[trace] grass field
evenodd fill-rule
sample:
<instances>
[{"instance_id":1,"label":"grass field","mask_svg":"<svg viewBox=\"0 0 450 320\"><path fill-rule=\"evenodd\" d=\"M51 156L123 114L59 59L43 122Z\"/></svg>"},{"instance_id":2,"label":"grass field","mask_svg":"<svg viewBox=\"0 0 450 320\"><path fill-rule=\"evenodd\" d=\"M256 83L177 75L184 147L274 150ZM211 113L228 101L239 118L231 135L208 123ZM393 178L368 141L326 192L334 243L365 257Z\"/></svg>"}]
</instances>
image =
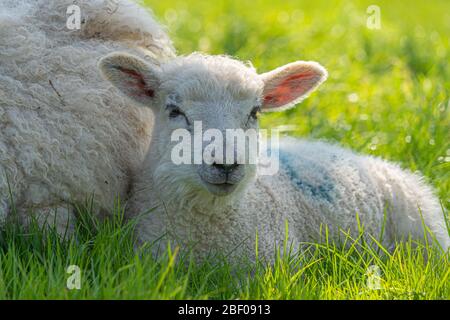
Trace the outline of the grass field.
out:
<instances>
[{"instance_id":1,"label":"grass field","mask_svg":"<svg viewBox=\"0 0 450 320\"><path fill-rule=\"evenodd\" d=\"M438 192L445 214L450 208L450 3L444 0L400 2L396 1L285 1L251 0L225 1L146 0L146 2L167 26L180 54L201 51L216 54L225 53L251 62L262 72L295 60L317 60L329 70L329 79L318 91L296 108L288 112L263 115L263 127L291 124L297 127L296 135L334 141L363 153L380 156L401 163L404 168L421 171ZM156 261L149 255L133 251L131 224L121 224L122 210L118 207L116 220L97 224L87 221L80 224L77 240L62 243L53 235L44 235L38 230L25 231L12 226L0 232L0 299L21 298L83 299L88 298L162 299L205 298L242 299L450 299L450 271L448 254L444 257L430 244L413 249L410 243L399 245L393 253L370 249L361 239L347 239L352 245L342 249L330 242L320 245L311 245L311 251L299 256L293 255L280 258L271 267L262 263L234 265L223 263L194 264L187 256L175 261L175 251ZM381 29L370 29L366 26L367 6L377 4L381 10ZM70 290L65 286L70 274L66 272L69 265L78 265L81 271L81 290ZM373 279L376 287L368 285Z\"/></svg>"}]
</instances>

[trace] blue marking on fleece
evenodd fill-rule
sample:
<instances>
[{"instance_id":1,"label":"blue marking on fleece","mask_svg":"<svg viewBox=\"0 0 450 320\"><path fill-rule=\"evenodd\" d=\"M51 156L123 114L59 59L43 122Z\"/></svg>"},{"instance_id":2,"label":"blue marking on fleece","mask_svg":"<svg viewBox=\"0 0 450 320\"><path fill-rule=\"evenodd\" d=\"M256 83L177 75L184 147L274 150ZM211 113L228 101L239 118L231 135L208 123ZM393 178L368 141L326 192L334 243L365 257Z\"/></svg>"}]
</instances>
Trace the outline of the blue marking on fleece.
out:
<instances>
[{"instance_id":1,"label":"blue marking on fleece","mask_svg":"<svg viewBox=\"0 0 450 320\"><path fill-rule=\"evenodd\" d=\"M302 190L306 193L311 195L315 199L323 201L324 200L330 203L333 202L333 195L334 185L331 178L327 174L326 172L323 172L323 168L321 168L316 165L310 160L304 159L301 161L308 161L311 165L311 170L320 170L323 178L325 178L325 183L317 186L312 184L307 181L303 180L299 173L299 169L294 167L294 159L298 156L280 148L279 153L280 164L287 174L290 179L298 188Z\"/></svg>"}]
</instances>

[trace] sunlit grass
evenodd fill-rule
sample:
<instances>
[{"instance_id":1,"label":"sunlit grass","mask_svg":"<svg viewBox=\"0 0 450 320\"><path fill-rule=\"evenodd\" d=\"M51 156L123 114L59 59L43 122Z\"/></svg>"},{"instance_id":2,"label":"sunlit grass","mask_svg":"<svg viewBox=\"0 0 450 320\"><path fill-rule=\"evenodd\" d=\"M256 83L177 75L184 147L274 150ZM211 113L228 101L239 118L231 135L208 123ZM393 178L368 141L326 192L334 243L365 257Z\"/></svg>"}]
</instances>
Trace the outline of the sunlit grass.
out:
<instances>
[{"instance_id":1,"label":"sunlit grass","mask_svg":"<svg viewBox=\"0 0 450 320\"><path fill-rule=\"evenodd\" d=\"M77 227L76 238L63 241L53 232L43 232L34 222L27 231L19 225L10 225L0 232L0 299L206 299L446 299L450 299L449 258L439 247L432 244L403 243L391 250L375 245L369 245L363 230L356 239L343 234L343 243L337 244L327 239L326 232L320 244L306 244L302 254L292 253L288 244L279 249L272 265L262 261L251 263L245 259L232 263L219 259L197 262L186 252L168 250L157 259L152 257L147 246L134 250L132 229L135 221L124 222L122 209L117 206L115 218L105 221L94 220L88 209L82 207L79 212L81 218ZM80 289L69 290L67 284L72 274L67 272L70 265L76 265L81 269Z\"/></svg>"}]
</instances>

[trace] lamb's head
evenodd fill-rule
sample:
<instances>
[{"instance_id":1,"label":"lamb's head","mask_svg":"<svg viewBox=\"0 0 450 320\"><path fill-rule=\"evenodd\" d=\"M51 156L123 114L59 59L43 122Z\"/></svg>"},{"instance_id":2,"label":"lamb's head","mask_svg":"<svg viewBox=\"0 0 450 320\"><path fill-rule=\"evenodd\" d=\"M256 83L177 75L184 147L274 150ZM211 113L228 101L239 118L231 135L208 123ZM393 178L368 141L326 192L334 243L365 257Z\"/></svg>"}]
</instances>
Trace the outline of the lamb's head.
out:
<instances>
[{"instance_id":1,"label":"lamb's head","mask_svg":"<svg viewBox=\"0 0 450 320\"><path fill-rule=\"evenodd\" d=\"M258 132L258 112L284 110L296 104L318 86L326 77L326 70L314 62L295 62L266 73L258 75L252 66L224 56L209 56L198 54L175 58L158 66L150 64L139 58L123 53L113 53L103 58L99 65L104 76L123 93L140 105L152 108L155 115L155 124L150 151L152 157L152 175L163 186L171 185L171 192L181 197L187 193L214 198L231 195L238 189L243 187L255 176L256 167L254 162L250 163L250 143L244 143L245 147L240 148L234 137L227 139L227 134L246 133L248 142L252 134Z\"/></svg>"}]
</instances>

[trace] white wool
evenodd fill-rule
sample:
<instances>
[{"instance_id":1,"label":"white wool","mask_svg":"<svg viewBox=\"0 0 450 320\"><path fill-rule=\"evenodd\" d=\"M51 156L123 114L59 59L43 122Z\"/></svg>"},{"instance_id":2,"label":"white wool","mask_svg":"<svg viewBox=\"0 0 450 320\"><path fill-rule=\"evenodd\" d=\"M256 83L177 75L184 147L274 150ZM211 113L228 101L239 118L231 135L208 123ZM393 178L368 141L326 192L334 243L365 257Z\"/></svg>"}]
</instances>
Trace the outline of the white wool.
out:
<instances>
[{"instance_id":1,"label":"white wool","mask_svg":"<svg viewBox=\"0 0 450 320\"><path fill-rule=\"evenodd\" d=\"M360 231L357 221L357 214L366 234L379 240L384 225L383 245L390 249L397 241L407 240L409 236L415 241L424 241L423 221L446 251L450 244L443 214L438 200L421 176L404 170L396 165L375 157L358 155L349 150L328 143L290 138L286 138L281 141L280 153L281 165L279 173L273 176L258 176L241 191L227 199L218 198L213 202L210 195L194 190L190 192L181 189L186 187L176 177L164 184L156 183L156 188L150 185L154 180L146 174L138 182L139 190L146 190L134 194L135 198L133 202L135 211L141 213L138 234L140 241L153 243L156 239L165 238L174 245L193 250L197 256L202 257L213 254L238 257L246 256L255 259L256 237L259 257L273 259L275 245L283 246L288 222L288 243L293 245L294 252L301 247L301 243L324 241L324 228L328 228L330 240L345 240L345 231L356 240ZM162 248L155 244L155 252ZM189 199L186 203L180 194ZM145 213L148 208L153 208L150 213Z\"/></svg>"},{"instance_id":2,"label":"white wool","mask_svg":"<svg viewBox=\"0 0 450 320\"><path fill-rule=\"evenodd\" d=\"M121 0L113 13L110 8L112 1L95 0L91 1L0 0L0 221L5 219L10 210L9 183L15 205L19 212L46 210L74 201L85 201L86 197L94 195L99 207L107 212L114 206L114 197L119 196L124 199L131 183L130 178L140 165L149 145L152 116L150 111L133 105L102 79L97 67L98 59L108 53L118 50L127 51L153 61L156 57L160 62L175 55L170 40L148 11L130 1ZM81 30L69 30L66 26L66 10L73 2L81 8Z\"/></svg>"}]
</instances>

